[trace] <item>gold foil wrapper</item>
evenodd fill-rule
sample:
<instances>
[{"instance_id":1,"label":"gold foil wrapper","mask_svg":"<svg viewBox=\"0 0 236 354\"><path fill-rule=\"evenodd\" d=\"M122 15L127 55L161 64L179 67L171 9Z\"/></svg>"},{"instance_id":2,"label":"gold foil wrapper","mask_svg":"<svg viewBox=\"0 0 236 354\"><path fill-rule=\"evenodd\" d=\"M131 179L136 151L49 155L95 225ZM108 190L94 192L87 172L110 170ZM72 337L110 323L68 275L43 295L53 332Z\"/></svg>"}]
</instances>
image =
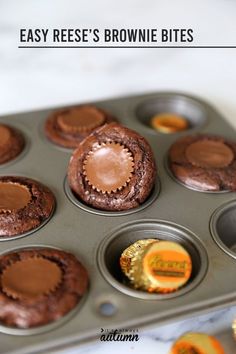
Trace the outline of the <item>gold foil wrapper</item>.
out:
<instances>
[{"instance_id":1,"label":"gold foil wrapper","mask_svg":"<svg viewBox=\"0 0 236 354\"><path fill-rule=\"evenodd\" d=\"M139 240L132 244L122 252L120 259L120 265L123 272L131 281L132 277L132 274L131 276L130 271L132 272L133 265L136 261L137 257L139 257L143 252L148 245L154 242L158 242L158 240L156 239L141 239L143 240Z\"/></svg>"}]
</instances>

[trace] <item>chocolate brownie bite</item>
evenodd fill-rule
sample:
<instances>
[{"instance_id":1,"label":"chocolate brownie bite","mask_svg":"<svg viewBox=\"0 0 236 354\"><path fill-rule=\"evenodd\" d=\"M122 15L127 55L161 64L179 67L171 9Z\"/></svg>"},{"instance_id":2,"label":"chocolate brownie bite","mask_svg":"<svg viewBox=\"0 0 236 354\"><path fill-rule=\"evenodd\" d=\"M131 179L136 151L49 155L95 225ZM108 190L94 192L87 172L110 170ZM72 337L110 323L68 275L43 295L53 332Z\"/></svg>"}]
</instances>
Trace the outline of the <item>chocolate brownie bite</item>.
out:
<instances>
[{"instance_id":1,"label":"chocolate brownie bite","mask_svg":"<svg viewBox=\"0 0 236 354\"><path fill-rule=\"evenodd\" d=\"M75 256L69 253L59 250L48 248L37 248L16 251L0 256L0 321L2 325L15 328L31 328L44 325L59 319L72 310L79 302L87 290L88 284L88 278L87 271Z\"/></svg>"},{"instance_id":2,"label":"chocolate brownie bite","mask_svg":"<svg viewBox=\"0 0 236 354\"><path fill-rule=\"evenodd\" d=\"M0 124L0 165L10 161L17 157L22 151L24 149L25 143L23 136L19 131L12 127L4 124Z\"/></svg>"},{"instance_id":3,"label":"chocolate brownie bite","mask_svg":"<svg viewBox=\"0 0 236 354\"><path fill-rule=\"evenodd\" d=\"M192 136L186 136L176 141L171 147L169 151L169 165L172 172L176 178L188 187L202 191L209 191L213 192L226 191L236 191L236 143L225 139L223 137L207 135L196 135Z\"/></svg>"},{"instance_id":4,"label":"chocolate brownie bite","mask_svg":"<svg viewBox=\"0 0 236 354\"><path fill-rule=\"evenodd\" d=\"M20 235L23 233L30 231L38 227L51 216L55 206L55 199L53 194L47 187L36 181L25 177L15 176L4 176L0 178L0 237L8 237Z\"/></svg>"},{"instance_id":5,"label":"chocolate brownie bite","mask_svg":"<svg viewBox=\"0 0 236 354\"><path fill-rule=\"evenodd\" d=\"M46 121L45 126L45 132L48 139L58 145L68 148L76 148L81 141L93 131L106 123L112 122L116 119L105 111L101 109L91 105L80 105L82 106L73 107L59 110L50 115Z\"/></svg>"},{"instance_id":6,"label":"chocolate brownie bite","mask_svg":"<svg viewBox=\"0 0 236 354\"><path fill-rule=\"evenodd\" d=\"M98 209L110 211L119 211L131 209L137 207L147 199L153 189L156 175L156 168L153 154L150 146L146 140L140 135L134 131L115 123L110 123L98 129L85 139L74 152L69 163L68 174L68 181L71 189L75 196L87 204Z\"/></svg>"}]
</instances>

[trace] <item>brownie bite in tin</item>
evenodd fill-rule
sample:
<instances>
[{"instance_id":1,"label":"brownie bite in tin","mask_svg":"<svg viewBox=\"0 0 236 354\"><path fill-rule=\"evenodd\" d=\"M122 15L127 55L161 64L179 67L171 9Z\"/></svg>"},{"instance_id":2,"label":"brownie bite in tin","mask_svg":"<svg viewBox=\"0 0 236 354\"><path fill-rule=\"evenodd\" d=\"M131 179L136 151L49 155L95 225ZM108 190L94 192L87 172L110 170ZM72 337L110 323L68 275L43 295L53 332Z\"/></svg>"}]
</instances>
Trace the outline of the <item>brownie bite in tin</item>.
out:
<instances>
[{"instance_id":1,"label":"brownie bite in tin","mask_svg":"<svg viewBox=\"0 0 236 354\"><path fill-rule=\"evenodd\" d=\"M45 132L49 140L50 140L56 144L68 148L76 148L81 141L93 131L106 123L112 122L116 119L110 115L110 114L102 109L96 107L91 105L83 105L74 107L67 108L56 111L50 115L46 121L45 126Z\"/></svg>"},{"instance_id":2,"label":"brownie bite in tin","mask_svg":"<svg viewBox=\"0 0 236 354\"><path fill-rule=\"evenodd\" d=\"M137 207L147 199L153 189L156 175L156 168L153 154L150 146L146 140L140 135L134 131L115 123L110 123L98 129L85 139L74 152L69 163L68 174L68 179L69 185L76 197L92 207L103 210L114 211L128 210Z\"/></svg>"},{"instance_id":3,"label":"brownie bite in tin","mask_svg":"<svg viewBox=\"0 0 236 354\"><path fill-rule=\"evenodd\" d=\"M0 178L0 237L5 237L16 236L34 229L41 225L44 221L50 217L54 209L55 203L55 199L53 194L47 187L36 181L25 177L15 176L4 176Z\"/></svg>"},{"instance_id":4,"label":"brownie bite in tin","mask_svg":"<svg viewBox=\"0 0 236 354\"><path fill-rule=\"evenodd\" d=\"M176 141L171 147L169 151L169 165L172 172L176 178L188 187L202 191L210 191L214 192L221 191L236 191L236 143L228 140L222 137L209 135L195 135L191 136L186 136Z\"/></svg>"},{"instance_id":5,"label":"brownie bite in tin","mask_svg":"<svg viewBox=\"0 0 236 354\"><path fill-rule=\"evenodd\" d=\"M86 270L76 257L69 253L59 250L48 248L37 248L16 251L0 256L0 323L6 326L16 328L31 328L47 324L59 319L72 310L80 301L87 289L88 283L88 276Z\"/></svg>"},{"instance_id":6,"label":"brownie bite in tin","mask_svg":"<svg viewBox=\"0 0 236 354\"><path fill-rule=\"evenodd\" d=\"M23 135L17 130L14 128L10 126L4 124L0 124L0 165L10 161L17 157L22 151L24 149L25 143Z\"/></svg>"}]
</instances>

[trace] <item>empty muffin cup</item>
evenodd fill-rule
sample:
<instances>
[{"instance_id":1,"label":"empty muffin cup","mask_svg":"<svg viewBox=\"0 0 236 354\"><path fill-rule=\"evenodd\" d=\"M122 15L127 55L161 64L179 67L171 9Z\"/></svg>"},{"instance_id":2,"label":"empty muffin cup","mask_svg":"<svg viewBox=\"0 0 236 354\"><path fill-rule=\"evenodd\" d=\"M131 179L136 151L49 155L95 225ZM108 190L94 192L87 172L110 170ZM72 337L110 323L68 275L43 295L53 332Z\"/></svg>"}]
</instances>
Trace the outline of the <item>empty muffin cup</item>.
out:
<instances>
[{"instance_id":1,"label":"empty muffin cup","mask_svg":"<svg viewBox=\"0 0 236 354\"><path fill-rule=\"evenodd\" d=\"M4 333L19 335L28 335L46 332L60 325L69 319L76 311L87 290L88 284L88 275L86 270L76 257L70 253L53 247L39 245L19 248L6 251L0 255L0 331Z\"/></svg>"},{"instance_id":2,"label":"empty muffin cup","mask_svg":"<svg viewBox=\"0 0 236 354\"><path fill-rule=\"evenodd\" d=\"M236 259L236 235L235 231L236 219L236 201L232 201L219 207L213 214L210 223L211 232L213 238L219 247L225 252L232 257Z\"/></svg>"},{"instance_id":3,"label":"empty muffin cup","mask_svg":"<svg viewBox=\"0 0 236 354\"><path fill-rule=\"evenodd\" d=\"M173 298L184 294L196 287L202 280L206 273L208 265L208 259L206 251L199 239L190 231L178 225L164 221L148 220L141 220L126 224L115 230L102 241L97 253L98 264L101 272L107 281L118 290L128 295L138 298L152 300L161 300ZM125 249L135 242L144 239L155 239L175 242L181 245L187 251L191 258L192 264L192 271L191 276L187 284L175 292L163 294L155 293L150 293L140 290L135 290L127 280L125 279L120 266L120 256Z\"/></svg>"},{"instance_id":4,"label":"empty muffin cup","mask_svg":"<svg viewBox=\"0 0 236 354\"><path fill-rule=\"evenodd\" d=\"M136 115L141 124L143 124L150 131L160 133L178 133L189 129L193 129L201 127L206 123L207 117L207 112L201 102L191 97L180 94L175 94L167 93L158 95L154 98L139 104L136 110Z\"/></svg>"}]
</instances>

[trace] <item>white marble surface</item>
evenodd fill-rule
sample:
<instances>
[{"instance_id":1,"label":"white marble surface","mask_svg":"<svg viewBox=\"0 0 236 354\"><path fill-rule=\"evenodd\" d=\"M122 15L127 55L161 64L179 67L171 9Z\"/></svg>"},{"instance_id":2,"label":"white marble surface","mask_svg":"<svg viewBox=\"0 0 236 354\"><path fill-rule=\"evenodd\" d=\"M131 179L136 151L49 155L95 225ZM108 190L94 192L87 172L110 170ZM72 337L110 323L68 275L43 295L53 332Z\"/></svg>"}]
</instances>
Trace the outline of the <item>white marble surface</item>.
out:
<instances>
[{"instance_id":1,"label":"white marble surface","mask_svg":"<svg viewBox=\"0 0 236 354\"><path fill-rule=\"evenodd\" d=\"M198 95L214 104L236 128L236 104L235 100L236 64L236 49L86 49L17 49L19 28L35 27L118 27L193 27L196 35L195 45L235 45L236 24L235 20L236 2L232 0L202 0L194 1L124 0L95 0L90 2L81 0L43 0L39 1L21 0L0 0L0 115L46 107L73 103L156 90L179 90ZM140 341L135 344L119 343L94 343L75 349L72 353L118 353L122 352L140 354L146 351L150 354L167 354L172 341L183 332L191 330L209 332L221 339L227 354L232 354L236 352L230 329L232 319L236 314L236 308L232 307L225 310L171 325L142 332Z\"/></svg>"}]
</instances>

